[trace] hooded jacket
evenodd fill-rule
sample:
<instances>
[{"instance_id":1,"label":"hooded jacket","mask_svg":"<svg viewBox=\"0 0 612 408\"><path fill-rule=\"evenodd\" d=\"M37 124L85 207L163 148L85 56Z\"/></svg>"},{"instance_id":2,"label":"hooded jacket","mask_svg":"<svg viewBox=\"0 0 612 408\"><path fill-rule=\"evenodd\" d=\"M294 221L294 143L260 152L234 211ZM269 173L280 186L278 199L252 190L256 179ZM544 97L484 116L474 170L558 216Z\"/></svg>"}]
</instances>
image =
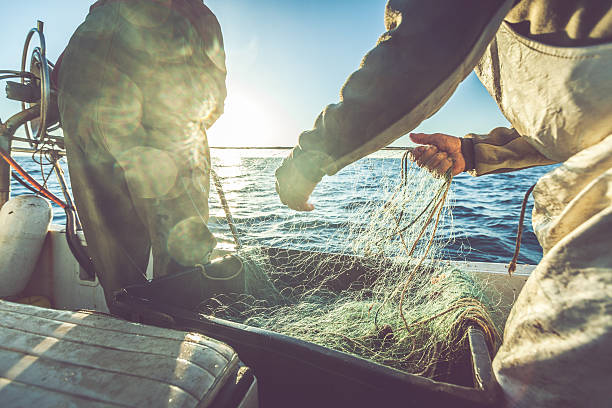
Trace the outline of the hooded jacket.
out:
<instances>
[{"instance_id":1,"label":"hooded jacket","mask_svg":"<svg viewBox=\"0 0 612 408\"><path fill-rule=\"evenodd\" d=\"M376 46L364 58L358 70L351 74L341 90L340 102L326 106L316 120L313 129L303 132L289 158L309 180L317 182L325 175L332 175L345 166L389 144L413 129L443 106L459 84L478 64L503 22L528 40L558 47L592 46L612 41L612 9L610 0L576 1L554 0L491 1L468 0L464 1L434 0L423 2L392 0L386 6L385 20L386 32L380 37ZM543 154L518 133L516 129L494 129L489 135L469 135L463 148L468 164L468 169L479 175L559 162L569 156ZM586 143L587 147L603 138ZM561 145L570 141L558 140ZM576 137L568 133L567 138Z\"/></svg>"}]
</instances>

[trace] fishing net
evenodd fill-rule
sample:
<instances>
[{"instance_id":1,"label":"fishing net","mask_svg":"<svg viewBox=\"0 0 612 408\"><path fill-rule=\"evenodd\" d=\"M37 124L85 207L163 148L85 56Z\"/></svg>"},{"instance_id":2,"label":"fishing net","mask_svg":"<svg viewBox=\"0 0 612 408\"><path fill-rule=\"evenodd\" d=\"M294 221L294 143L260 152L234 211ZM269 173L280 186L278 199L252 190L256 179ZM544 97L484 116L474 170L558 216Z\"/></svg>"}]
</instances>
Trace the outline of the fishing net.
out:
<instances>
[{"instance_id":1,"label":"fishing net","mask_svg":"<svg viewBox=\"0 0 612 408\"><path fill-rule=\"evenodd\" d=\"M220 295L201 304L201 312L287 335L337 350L353 354L408 372L436 378L467 350L466 329L470 325L479 327L484 333L492 353L500 340L498 329L489 312L493 306L483 286L470 275L441 259L441 251L452 237L451 177L437 178L409 163L405 155L402 159L393 159L385 163L392 169L387 177L374 176L381 162L372 161L372 167L347 168L337 181L331 180L320 187L319 206L325 208L325 198L341 186L344 190L345 203L334 202L332 206L341 206L343 211L324 217L290 212L274 207L255 215L247 215L236 200L241 198L238 191L249 190L249 175L237 176L236 167L248 173L250 164L245 158L240 166L232 165L234 175L225 173L224 184L229 187L228 199L234 206L235 222L240 235L248 243L236 252L243 262L247 293ZM279 237L272 241L257 240L262 217L275 217ZM212 204L212 224L218 223L216 235L221 235L223 215L218 204ZM268 160L264 168L258 163L260 176L270 173L280 164L278 160ZM225 171L221 164L217 170L222 177Z\"/></svg>"}]
</instances>

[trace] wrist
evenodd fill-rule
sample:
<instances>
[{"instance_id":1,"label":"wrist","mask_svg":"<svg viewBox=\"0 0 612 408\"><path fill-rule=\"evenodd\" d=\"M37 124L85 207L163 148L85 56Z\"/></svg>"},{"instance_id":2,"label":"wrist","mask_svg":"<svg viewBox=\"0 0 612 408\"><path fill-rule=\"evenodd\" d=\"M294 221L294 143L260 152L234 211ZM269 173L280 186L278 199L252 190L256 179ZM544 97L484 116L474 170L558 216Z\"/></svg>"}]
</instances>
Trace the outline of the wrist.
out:
<instances>
[{"instance_id":1,"label":"wrist","mask_svg":"<svg viewBox=\"0 0 612 408\"><path fill-rule=\"evenodd\" d=\"M308 152L304 151L298 146L296 146L291 153L283 162L282 167L289 165L293 165L299 174L306 180L315 184L321 181L325 173L319 164L320 160L318 160L320 155L316 152Z\"/></svg>"},{"instance_id":2,"label":"wrist","mask_svg":"<svg viewBox=\"0 0 612 408\"><path fill-rule=\"evenodd\" d=\"M475 169L474 155L474 148L473 139L465 137L460 139L461 143L461 153L464 159L465 163L465 167L463 171L468 172Z\"/></svg>"}]
</instances>

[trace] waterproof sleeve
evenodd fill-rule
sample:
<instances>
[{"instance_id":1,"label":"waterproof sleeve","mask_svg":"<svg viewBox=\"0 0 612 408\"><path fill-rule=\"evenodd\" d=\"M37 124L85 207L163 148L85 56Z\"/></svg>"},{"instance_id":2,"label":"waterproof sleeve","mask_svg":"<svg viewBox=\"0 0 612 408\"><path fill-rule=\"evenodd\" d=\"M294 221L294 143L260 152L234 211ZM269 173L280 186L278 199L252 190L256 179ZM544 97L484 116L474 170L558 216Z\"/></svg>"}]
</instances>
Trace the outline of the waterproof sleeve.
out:
<instances>
[{"instance_id":1,"label":"waterproof sleeve","mask_svg":"<svg viewBox=\"0 0 612 408\"><path fill-rule=\"evenodd\" d=\"M170 7L179 13L190 22L200 40L201 49L203 58L198 68L203 73L202 80L208 84L209 95L201 95L205 99L214 101L213 108L203 120L205 128L212 126L224 111L224 102L227 95L226 82L227 71L226 66L226 57L221 27L216 17L208 7L198 0L176 0L172 2L158 2L159 7ZM61 53L51 73L51 82L53 87L57 86L64 53ZM95 9L118 0L99 0L90 6L89 13Z\"/></svg>"},{"instance_id":2,"label":"waterproof sleeve","mask_svg":"<svg viewBox=\"0 0 612 408\"><path fill-rule=\"evenodd\" d=\"M499 127L494 129L487 135L469 134L462 138L462 152L466 161L466 171L475 176L513 171L536 166L547 165L557 163L541 154L523 137L514 129L510 128Z\"/></svg>"},{"instance_id":3,"label":"waterproof sleeve","mask_svg":"<svg viewBox=\"0 0 612 408\"><path fill-rule=\"evenodd\" d=\"M324 174L332 175L345 166L385 146L410 131L440 108L477 63L513 3L509 0L484 1L480 0L436 0L424 1L390 0L386 7L385 20L386 32L380 37L376 46L364 58L359 69L350 76L341 90L340 102L327 106L317 118L313 129L303 132L299 137L299 142L285 162L292 161L308 179L318 182Z\"/></svg>"},{"instance_id":4,"label":"waterproof sleeve","mask_svg":"<svg viewBox=\"0 0 612 408\"><path fill-rule=\"evenodd\" d=\"M204 124L206 128L212 126L224 111L224 103L227 95L226 82L226 58L222 33L220 25L216 17L208 7L198 0L175 1L171 4L180 13L188 19L194 27L201 40L203 55L202 67L200 67L201 72L202 82L207 84L207 95L202 95L203 98L213 102L214 109L204 118Z\"/></svg>"}]
</instances>

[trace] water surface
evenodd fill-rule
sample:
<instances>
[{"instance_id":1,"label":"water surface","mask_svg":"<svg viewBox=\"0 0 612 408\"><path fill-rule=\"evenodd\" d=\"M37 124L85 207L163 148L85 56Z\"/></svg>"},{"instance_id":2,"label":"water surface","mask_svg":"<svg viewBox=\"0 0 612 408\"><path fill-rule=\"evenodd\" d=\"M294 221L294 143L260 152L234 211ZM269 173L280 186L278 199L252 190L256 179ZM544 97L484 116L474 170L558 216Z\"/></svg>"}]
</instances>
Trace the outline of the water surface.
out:
<instances>
[{"instance_id":1,"label":"water surface","mask_svg":"<svg viewBox=\"0 0 612 408\"><path fill-rule=\"evenodd\" d=\"M383 202L382 183L400 183L400 153L389 153L363 159L347 167L334 176L324 178L311 197L317 209L309 213L299 213L290 210L281 204L274 190L274 172L287 152L283 151L213 150L213 165L219 175L241 238L246 243L251 244L325 251L344 251L348 243L335 240L339 230L349 224L364 221L354 216L356 210L374 200ZM455 177L452 188L454 197L453 224L454 241L445 249L444 258L451 259L507 263L512 258L521 204L525 192L541 175L551 170L552 165L509 173L475 178L465 174ZM532 199L529 200L519 262L537 264L542 256L542 251L531 228ZM209 227L221 242L232 240L218 197L213 187L210 196L210 214ZM41 168L27 156L19 156L18 160L37 180L41 180ZM48 180L50 190L61 197L61 191L53 173ZM65 215L58 207L54 207L54 224L65 224ZM27 193L24 187L13 181L11 185L13 195ZM443 227L440 232L442 238L450 231ZM45 178L52 167L46 166L43 173ZM67 170L65 161L62 166Z\"/></svg>"}]
</instances>

